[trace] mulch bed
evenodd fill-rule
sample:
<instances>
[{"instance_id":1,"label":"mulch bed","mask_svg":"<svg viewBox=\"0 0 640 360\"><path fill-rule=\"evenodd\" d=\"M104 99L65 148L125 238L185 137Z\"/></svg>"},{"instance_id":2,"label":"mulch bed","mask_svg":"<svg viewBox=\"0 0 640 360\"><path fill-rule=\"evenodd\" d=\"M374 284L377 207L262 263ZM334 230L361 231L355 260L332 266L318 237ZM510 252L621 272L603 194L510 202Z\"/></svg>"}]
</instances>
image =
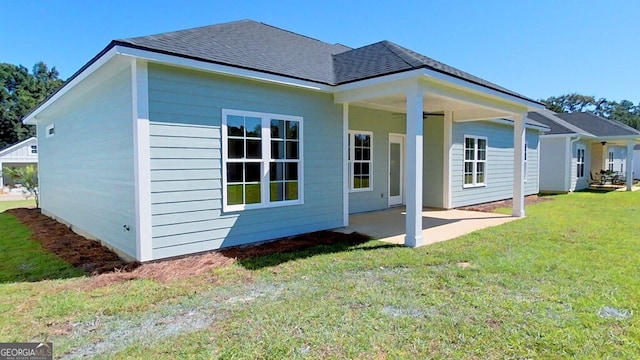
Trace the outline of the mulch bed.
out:
<instances>
[{"instance_id":1,"label":"mulch bed","mask_svg":"<svg viewBox=\"0 0 640 360\"><path fill-rule=\"evenodd\" d=\"M255 258L275 253L291 252L316 246L336 244L355 245L369 241L368 237L359 233L345 234L328 231L321 231L263 243L252 246L243 246L147 263L129 262L124 261L108 248L97 241L88 239L75 233L68 227L42 214L39 209L31 208L9 209L5 212L12 214L33 232L33 240L41 243L44 248L76 267L85 271L92 276L86 287L93 288L135 279L151 279L162 282L203 274L216 267L227 266L239 260Z\"/></svg>"},{"instance_id":2,"label":"mulch bed","mask_svg":"<svg viewBox=\"0 0 640 360\"><path fill-rule=\"evenodd\" d=\"M506 200L475 205L464 207L459 208L460 210L464 210L486 212L492 212L499 208L507 207L508 208L512 207L513 201L510 199ZM547 197L535 195L525 196L525 205L529 205L541 202L553 200L553 197Z\"/></svg>"}]
</instances>

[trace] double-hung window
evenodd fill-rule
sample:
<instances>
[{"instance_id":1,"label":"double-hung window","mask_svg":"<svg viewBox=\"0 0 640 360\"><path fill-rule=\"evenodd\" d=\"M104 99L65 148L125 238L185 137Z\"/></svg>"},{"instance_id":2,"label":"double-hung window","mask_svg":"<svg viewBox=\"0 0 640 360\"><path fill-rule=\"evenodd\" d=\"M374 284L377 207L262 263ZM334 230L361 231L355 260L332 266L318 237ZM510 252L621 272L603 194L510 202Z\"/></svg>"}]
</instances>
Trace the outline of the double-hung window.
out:
<instances>
[{"instance_id":1,"label":"double-hung window","mask_svg":"<svg viewBox=\"0 0 640 360\"><path fill-rule=\"evenodd\" d=\"M373 135L371 132L357 131L350 131L348 143L349 145L349 160L350 184L350 191L354 192L361 191L367 191L372 190L372 184L371 180L372 176L372 139Z\"/></svg>"},{"instance_id":2,"label":"double-hung window","mask_svg":"<svg viewBox=\"0 0 640 360\"><path fill-rule=\"evenodd\" d=\"M302 117L223 109L222 113L223 163L223 207L225 211L231 211L302 203Z\"/></svg>"},{"instance_id":3,"label":"double-hung window","mask_svg":"<svg viewBox=\"0 0 640 360\"><path fill-rule=\"evenodd\" d=\"M463 187L467 187L484 186L486 182L487 141L486 137L481 137L465 135L464 140L464 164Z\"/></svg>"},{"instance_id":4,"label":"double-hung window","mask_svg":"<svg viewBox=\"0 0 640 360\"><path fill-rule=\"evenodd\" d=\"M576 161L576 174L577 178L584 178L585 168L585 148L581 146L577 146Z\"/></svg>"}]
</instances>

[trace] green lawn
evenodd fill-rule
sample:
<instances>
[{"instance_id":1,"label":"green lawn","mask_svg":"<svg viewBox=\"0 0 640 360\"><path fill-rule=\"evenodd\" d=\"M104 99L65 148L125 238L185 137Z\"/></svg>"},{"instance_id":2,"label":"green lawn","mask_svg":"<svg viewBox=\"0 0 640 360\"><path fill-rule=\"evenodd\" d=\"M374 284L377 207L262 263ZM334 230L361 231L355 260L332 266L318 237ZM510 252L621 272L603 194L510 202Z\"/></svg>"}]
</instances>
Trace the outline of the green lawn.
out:
<instances>
[{"instance_id":1,"label":"green lawn","mask_svg":"<svg viewBox=\"0 0 640 360\"><path fill-rule=\"evenodd\" d=\"M603 358L628 359L640 357L640 274L637 269L640 258L640 192L630 193L613 192L604 194L584 193L556 196L554 201L529 206L527 218L419 249L398 247L373 241L338 252L339 247L325 246L291 254L279 254L218 269L207 275L165 284L136 280L91 290L82 290L87 278L24 283L0 284L0 327L0 341L53 341L56 355L126 358L433 358L480 359L527 358Z\"/></svg>"},{"instance_id":2,"label":"green lawn","mask_svg":"<svg viewBox=\"0 0 640 360\"><path fill-rule=\"evenodd\" d=\"M24 281L28 282L41 280L74 277L85 275L82 271L76 269L56 256L44 250L40 244L34 241L30 240L31 234L30 230L22 225L16 218L4 212L6 209L36 205L33 199L22 201L6 201L0 202L0 250L0 283Z\"/></svg>"}]
</instances>

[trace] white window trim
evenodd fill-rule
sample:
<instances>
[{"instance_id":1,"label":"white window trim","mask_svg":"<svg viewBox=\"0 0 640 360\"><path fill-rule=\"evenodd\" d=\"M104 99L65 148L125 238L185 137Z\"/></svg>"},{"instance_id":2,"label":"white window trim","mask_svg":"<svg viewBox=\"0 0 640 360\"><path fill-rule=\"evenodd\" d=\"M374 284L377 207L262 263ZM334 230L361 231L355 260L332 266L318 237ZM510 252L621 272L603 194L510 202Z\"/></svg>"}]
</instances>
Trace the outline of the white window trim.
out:
<instances>
[{"instance_id":1,"label":"white window trim","mask_svg":"<svg viewBox=\"0 0 640 360\"><path fill-rule=\"evenodd\" d=\"M369 131L349 130L349 155L348 159L349 167L349 192L353 193L362 192L366 192L373 191L373 132ZM370 136L370 158L368 162L369 164L369 187L365 188L353 188L353 173L355 153L355 134L362 134Z\"/></svg>"},{"instance_id":2,"label":"white window trim","mask_svg":"<svg viewBox=\"0 0 640 360\"><path fill-rule=\"evenodd\" d=\"M463 188L470 188L487 187L487 174L488 152L489 148L488 143L488 138L484 136L481 136L465 134L463 138L462 149L462 157L463 161L462 168L462 180ZM475 139L474 146L474 151L475 153L474 160L472 160L473 166L473 184L465 184L464 179L464 164L468 162L465 158L465 153L466 139L471 138ZM476 166L478 162L482 162L485 164L484 169L484 182L480 183L477 182L477 166ZM485 141L485 160L479 161L478 158L478 140L481 139Z\"/></svg>"},{"instance_id":3,"label":"white window trim","mask_svg":"<svg viewBox=\"0 0 640 360\"><path fill-rule=\"evenodd\" d=\"M45 130L45 134L46 138L49 138L54 136L55 134L55 124L53 123L47 126L46 126ZM53 132L50 131L53 130Z\"/></svg>"},{"instance_id":4,"label":"white window trim","mask_svg":"<svg viewBox=\"0 0 640 360\"><path fill-rule=\"evenodd\" d=\"M524 157L523 164L523 182L526 183L527 183L528 173L528 143L526 140L524 143L524 148L523 159Z\"/></svg>"},{"instance_id":5,"label":"white window trim","mask_svg":"<svg viewBox=\"0 0 640 360\"><path fill-rule=\"evenodd\" d=\"M223 196L222 201L223 211L227 212L276 207L296 205L300 205L304 204L304 179L303 118L298 116L228 109L222 109L221 129L222 149L222 192ZM260 162L262 168L261 191L261 203L247 204L228 205L227 200L228 196L227 191L227 170L228 155L227 132L227 117L231 115L244 116L261 118L262 124L262 159L255 159L256 162ZM273 202L270 201L270 190L269 163L272 161L271 156L271 130L270 123L271 119L294 121L299 122L298 145L298 199Z\"/></svg>"},{"instance_id":6,"label":"white window trim","mask_svg":"<svg viewBox=\"0 0 640 360\"><path fill-rule=\"evenodd\" d=\"M586 149L585 145L581 144L577 144L579 145L576 145L576 178L580 179L584 179L585 178L586 168ZM583 172L582 176L578 176L578 169L580 164L582 164L584 169ZM583 153L582 160L582 162L579 161L580 157L579 155L581 149Z\"/></svg>"},{"instance_id":7,"label":"white window trim","mask_svg":"<svg viewBox=\"0 0 640 360\"><path fill-rule=\"evenodd\" d=\"M608 149L607 164L607 170L612 171L614 171L615 157L615 151L612 149Z\"/></svg>"}]
</instances>

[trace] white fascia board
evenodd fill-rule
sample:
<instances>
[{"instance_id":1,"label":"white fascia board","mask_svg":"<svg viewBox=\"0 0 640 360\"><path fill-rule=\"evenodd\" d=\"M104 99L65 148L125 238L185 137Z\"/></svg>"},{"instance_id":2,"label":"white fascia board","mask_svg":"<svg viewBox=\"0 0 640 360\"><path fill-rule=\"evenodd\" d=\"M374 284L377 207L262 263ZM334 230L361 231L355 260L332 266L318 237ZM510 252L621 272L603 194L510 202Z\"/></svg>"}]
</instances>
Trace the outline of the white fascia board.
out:
<instances>
[{"instance_id":1,"label":"white fascia board","mask_svg":"<svg viewBox=\"0 0 640 360\"><path fill-rule=\"evenodd\" d=\"M640 135L622 135L620 136L608 136L594 137L597 138L600 142L600 140L605 141L626 140L631 140L640 141Z\"/></svg>"},{"instance_id":2,"label":"white fascia board","mask_svg":"<svg viewBox=\"0 0 640 360\"><path fill-rule=\"evenodd\" d=\"M284 76L266 73L258 71L218 64L166 54L119 45L115 47L118 55L128 56L143 59L148 61L201 70L227 75L283 85L312 90L330 92L332 87L330 85L322 84L310 81L296 79Z\"/></svg>"},{"instance_id":3,"label":"white fascia board","mask_svg":"<svg viewBox=\"0 0 640 360\"><path fill-rule=\"evenodd\" d=\"M37 116L45 109L73 88L114 57L117 53L116 47L109 50L69 82L64 84L62 88L42 104L40 105L24 118L23 124L34 125L37 123Z\"/></svg>"},{"instance_id":4,"label":"white fascia board","mask_svg":"<svg viewBox=\"0 0 640 360\"><path fill-rule=\"evenodd\" d=\"M578 136L584 136L581 134L572 133L570 134L543 134L539 136L542 138L570 138Z\"/></svg>"},{"instance_id":5,"label":"white fascia board","mask_svg":"<svg viewBox=\"0 0 640 360\"><path fill-rule=\"evenodd\" d=\"M37 140L37 138L32 136L32 137L29 138L3 149L0 150L0 156L4 155L20 147L33 140Z\"/></svg>"},{"instance_id":6,"label":"white fascia board","mask_svg":"<svg viewBox=\"0 0 640 360\"><path fill-rule=\"evenodd\" d=\"M403 80L412 79L416 79L420 77L423 73L422 69L413 70L402 72L366 79L345 84L334 86L332 90L336 93L339 93L354 90L358 90L369 87L383 85Z\"/></svg>"},{"instance_id":7,"label":"white fascia board","mask_svg":"<svg viewBox=\"0 0 640 360\"><path fill-rule=\"evenodd\" d=\"M526 107L530 111L540 110L545 108L544 105L533 102L480 85L455 77L443 73L428 69L422 69L423 76L430 78L437 81L442 82L464 88L473 90L477 92L491 96L505 101L518 103L520 105Z\"/></svg>"},{"instance_id":8,"label":"white fascia board","mask_svg":"<svg viewBox=\"0 0 640 360\"><path fill-rule=\"evenodd\" d=\"M479 120L484 120L489 122L503 124L513 126L514 124L514 120L512 120L501 118L492 118L490 119L481 119ZM544 131L548 131L549 129L548 127L531 124L525 122L525 125L524 123L526 129L535 129Z\"/></svg>"}]
</instances>

